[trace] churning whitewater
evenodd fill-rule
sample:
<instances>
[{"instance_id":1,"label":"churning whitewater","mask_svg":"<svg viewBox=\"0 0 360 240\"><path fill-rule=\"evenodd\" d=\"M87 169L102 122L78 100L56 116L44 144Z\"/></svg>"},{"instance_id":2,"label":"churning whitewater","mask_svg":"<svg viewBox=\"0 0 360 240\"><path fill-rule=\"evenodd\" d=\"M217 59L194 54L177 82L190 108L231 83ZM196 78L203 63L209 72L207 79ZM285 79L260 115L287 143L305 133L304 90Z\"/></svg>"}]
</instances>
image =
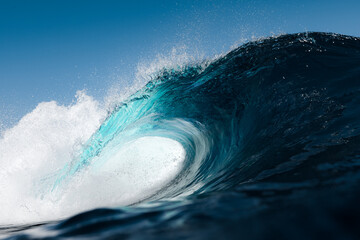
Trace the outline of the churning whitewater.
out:
<instances>
[{"instance_id":1,"label":"churning whitewater","mask_svg":"<svg viewBox=\"0 0 360 240\"><path fill-rule=\"evenodd\" d=\"M13 128L5 131L0 141L0 204L1 226L12 225L18 232L20 224L47 223L35 231L30 230L18 233L17 237L95 237L99 235L106 237L140 236L149 239L156 237L186 237L217 238L238 235L261 239L269 233L281 232L283 238L308 238L303 228L321 232L323 236L355 236L339 222L338 213L356 214L359 210L358 203L360 176L360 38L324 33L303 33L269 38L247 43L214 60L167 67L157 72L146 85L128 98L116 104L110 114L95 100L79 91L76 103L67 107L58 105L54 102L40 104L34 111L26 116ZM296 218L286 213L290 211L298 213ZM317 218L308 218L310 212ZM318 224L326 220L328 224Z\"/></svg>"}]
</instances>

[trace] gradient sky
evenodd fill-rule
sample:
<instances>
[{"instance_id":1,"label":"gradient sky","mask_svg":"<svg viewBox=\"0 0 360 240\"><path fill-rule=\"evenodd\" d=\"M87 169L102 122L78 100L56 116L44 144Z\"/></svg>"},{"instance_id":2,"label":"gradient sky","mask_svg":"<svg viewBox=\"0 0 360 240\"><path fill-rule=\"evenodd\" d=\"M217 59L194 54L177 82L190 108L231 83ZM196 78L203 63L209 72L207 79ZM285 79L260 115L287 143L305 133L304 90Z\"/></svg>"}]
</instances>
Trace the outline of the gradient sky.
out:
<instances>
[{"instance_id":1,"label":"gradient sky","mask_svg":"<svg viewBox=\"0 0 360 240\"><path fill-rule=\"evenodd\" d=\"M62 104L68 104L72 101L77 90L86 89L88 93L96 98L101 99L112 85L120 81L130 81L134 76L138 62L150 61L158 54L168 55L172 48L186 46L189 53L199 52L209 56L229 50L232 46L252 37L269 36L273 34L309 31L319 31L334 32L356 36L360 36L360 0L329 0L296 1L286 0L243 0L238 1L228 0L180 1L164 0L142 1L138 0L120 1L101 0L97 1L69 1L65 0L37 1L0 0L0 124L7 127L13 125L25 114L35 108L39 102L55 100Z\"/></svg>"}]
</instances>

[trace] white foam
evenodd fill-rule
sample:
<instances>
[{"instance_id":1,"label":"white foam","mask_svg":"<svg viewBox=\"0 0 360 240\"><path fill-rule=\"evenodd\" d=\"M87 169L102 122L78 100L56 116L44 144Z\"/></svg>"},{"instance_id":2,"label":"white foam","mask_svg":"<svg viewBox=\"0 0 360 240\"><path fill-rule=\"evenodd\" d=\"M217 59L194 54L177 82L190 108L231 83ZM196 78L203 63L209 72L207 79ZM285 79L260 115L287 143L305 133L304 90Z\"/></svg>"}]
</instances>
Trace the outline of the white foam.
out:
<instances>
[{"instance_id":1,"label":"white foam","mask_svg":"<svg viewBox=\"0 0 360 240\"><path fill-rule=\"evenodd\" d=\"M88 139L99 126L105 116L105 112L100 108L98 102L88 96L83 92L77 92L77 102L69 106L60 106L54 101L41 103L30 113L23 117L16 126L3 132L0 143L0 224L4 224L42 220L45 219L33 215L41 215L43 201L40 198L36 183L40 179L52 174L57 170L63 167L66 162L70 161L80 148L83 143ZM52 215L52 210L49 209L48 215Z\"/></svg>"},{"instance_id":2,"label":"white foam","mask_svg":"<svg viewBox=\"0 0 360 240\"><path fill-rule=\"evenodd\" d=\"M68 106L60 105L54 101L41 103L30 113L26 115L13 128L1 131L0 140L0 225L31 223L59 219L93 208L115 206L132 204L151 196L169 184L182 169L186 153L182 145L171 139L159 137L143 137L119 147L118 152L114 153L101 167L90 167L77 174L60 189L52 192L51 189L61 170L80 154L83 145L99 127L108 114L116 104L126 99L141 88L159 72L165 69L182 70L188 64L197 60L200 56L194 57L186 52L186 48L174 48L168 55L158 55L154 61L144 61L138 65L135 81L126 83L119 81L120 85L116 84L110 88L108 93L101 104L81 91L76 94L77 101Z\"/></svg>"},{"instance_id":3,"label":"white foam","mask_svg":"<svg viewBox=\"0 0 360 240\"><path fill-rule=\"evenodd\" d=\"M72 161L77 154L81 152L81 147L98 128L106 115L100 104L83 92L79 92L75 103L69 106L61 106L54 102L42 102L30 113L23 117L19 123L11 129L6 130L0 140L0 225L31 223L59 219L87 210L99 207L121 206L135 203L151 196L171 182L181 170L185 156L185 151L180 143L170 139L161 137L141 137L109 151L108 156L100 156L107 159L102 165L96 164L87 168L74 176L57 191L52 192L51 189L61 169L68 163Z\"/></svg>"},{"instance_id":4,"label":"white foam","mask_svg":"<svg viewBox=\"0 0 360 240\"><path fill-rule=\"evenodd\" d=\"M118 147L115 153L108 156L100 156L107 159L103 164L99 165L95 164L76 176L72 180L68 187L72 191L66 191L62 194L61 205L65 208L71 208L74 203L80 203L76 210L80 211L97 207L101 207L122 206L132 204L151 196L163 188L173 180L182 169L185 156L185 151L181 144L174 140L162 137L142 137Z\"/></svg>"}]
</instances>

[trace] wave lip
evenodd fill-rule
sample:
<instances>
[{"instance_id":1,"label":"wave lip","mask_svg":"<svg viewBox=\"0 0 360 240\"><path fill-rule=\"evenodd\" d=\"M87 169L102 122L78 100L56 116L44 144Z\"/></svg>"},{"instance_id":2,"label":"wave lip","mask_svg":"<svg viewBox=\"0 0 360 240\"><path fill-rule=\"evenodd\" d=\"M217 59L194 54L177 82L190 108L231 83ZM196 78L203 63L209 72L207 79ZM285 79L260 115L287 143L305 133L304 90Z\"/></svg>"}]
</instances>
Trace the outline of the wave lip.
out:
<instances>
[{"instance_id":1,"label":"wave lip","mask_svg":"<svg viewBox=\"0 0 360 240\"><path fill-rule=\"evenodd\" d=\"M164 174L170 177L157 188L145 194L141 193L125 204L134 205L117 209L99 209L84 213L52 225L50 232L55 232L60 236L95 236L100 233L109 236L124 234L136 237L139 231L149 237L159 236L166 237L170 234L201 237L222 235L226 233L251 237L269 233L273 236L280 233L287 237L296 236L308 237L314 229L330 233L334 236L355 235L357 230L353 228L345 230L336 215L337 211L345 211L350 220L359 209L354 199L360 194L358 190L360 175L359 167L360 113L360 38L335 34L310 32L263 39L248 43L211 62L188 65L179 69L163 69L142 89L121 104L117 106L83 147L81 151L48 182L52 193L60 195L75 188L67 187L73 184L81 186L87 177L104 170L102 186L112 185L121 191L126 187L120 184L123 174L118 179L115 175L134 163L134 179L145 177L141 169L146 169L145 155L130 162L131 155L141 152L143 147L149 144L154 149L163 147L164 157L154 157L156 172L162 162L168 162L167 151L175 158L175 167L167 173L165 168ZM248 221L259 223L261 231L252 232ZM303 221L315 212L319 221ZM111 193L111 186L110 193L106 190L104 202L117 195ZM299 218L293 225L288 211L292 212ZM106 206L112 207L123 200L121 196ZM319 222L331 222L331 229ZM272 222L278 222L282 227L277 229ZM302 231L304 223L309 231ZM285 231L288 227L294 230L290 233ZM158 176L152 172L150 179ZM106 181L108 175L115 176ZM325 199L333 200L324 204ZM78 201L88 201L81 197ZM124 155L125 159L117 163Z\"/></svg>"}]
</instances>

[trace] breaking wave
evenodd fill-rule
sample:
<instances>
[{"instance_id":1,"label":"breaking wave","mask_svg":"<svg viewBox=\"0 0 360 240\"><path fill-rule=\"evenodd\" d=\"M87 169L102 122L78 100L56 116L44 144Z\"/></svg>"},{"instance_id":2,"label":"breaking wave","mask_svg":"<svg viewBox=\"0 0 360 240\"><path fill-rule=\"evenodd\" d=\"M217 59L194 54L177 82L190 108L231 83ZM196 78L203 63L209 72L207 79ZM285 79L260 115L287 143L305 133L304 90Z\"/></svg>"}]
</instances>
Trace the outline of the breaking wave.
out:
<instances>
[{"instance_id":1,"label":"breaking wave","mask_svg":"<svg viewBox=\"0 0 360 240\"><path fill-rule=\"evenodd\" d=\"M285 212L298 204L306 206L304 212L325 207L332 210L320 210L318 217L334 221L332 234L342 233L342 225L328 215L342 207L346 201L353 210L359 208L350 204L358 193L360 174L360 39L343 35L320 33L301 33L270 38L248 43L214 60L165 67L150 77L150 82L128 98L118 103L109 114L95 100L79 92L78 102L68 107L60 106L53 102L41 104L15 127L6 131L0 141L0 206L1 224L48 221L68 217L76 213L82 214L52 224L43 232L60 236L81 236L125 234L137 236L139 230L148 237L161 236L166 237L172 232L177 236L186 236L190 233L204 237L228 228L230 234L242 232L247 236L255 236L245 219L257 220L264 235L271 226L272 219L288 225ZM329 197L333 198L334 204L321 204ZM309 220L306 224L321 229L314 221ZM303 233L298 227L293 233Z\"/></svg>"}]
</instances>

